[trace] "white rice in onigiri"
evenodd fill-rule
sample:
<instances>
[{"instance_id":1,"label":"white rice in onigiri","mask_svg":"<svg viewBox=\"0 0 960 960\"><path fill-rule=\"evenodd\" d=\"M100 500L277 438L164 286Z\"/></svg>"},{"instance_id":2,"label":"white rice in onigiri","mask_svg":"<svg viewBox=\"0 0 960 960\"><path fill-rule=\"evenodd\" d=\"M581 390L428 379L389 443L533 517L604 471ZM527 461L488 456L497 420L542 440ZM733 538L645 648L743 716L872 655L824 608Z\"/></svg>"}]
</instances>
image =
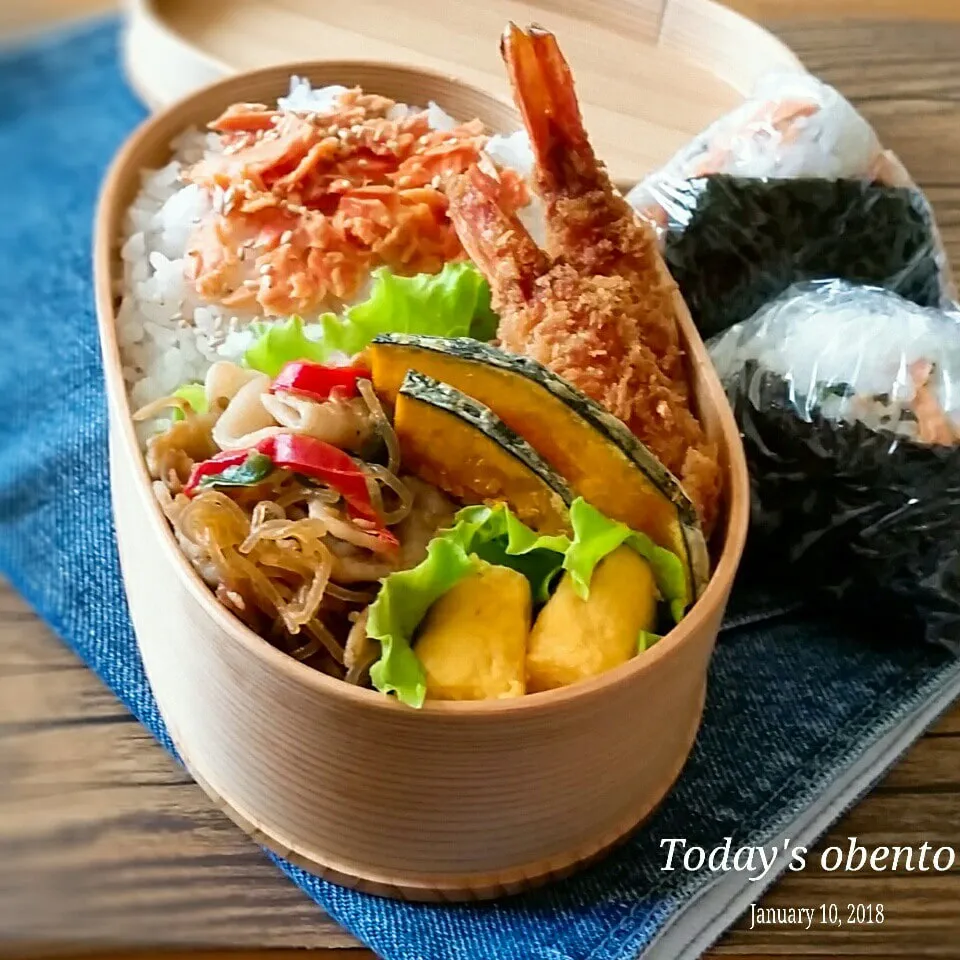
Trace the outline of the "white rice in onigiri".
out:
<instances>
[{"instance_id":1,"label":"white rice in onigiri","mask_svg":"<svg viewBox=\"0 0 960 960\"><path fill-rule=\"evenodd\" d=\"M915 437L918 425L909 408L917 392L910 366L922 360L932 364L928 387L946 416L960 426L960 316L918 306L886 290L837 281L816 281L794 286L746 321L736 325L710 342L708 351L722 381L728 382L740 376L750 361L757 363L751 383L741 385L740 392L757 408L763 403L761 385L765 371L782 377L789 386L792 406L802 419L809 420L816 411L834 421L861 422L872 429L887 429L907 437Z\"/></svg>"},{"instance_id":2,"label":"white rice in onigiri","mask_svg":"<svg viewBox=\"0 0 960 960\"><path fill-rule=\"evenodd\" d=\"M838 91L812 75L790 71L776 71L763 75L749 98L703 130L661 167L630 190L625 199L638 210L659 205L670 211L675 189L690 177L699 176L698 167L716 151L720 154L718 173L746 178L859 178L869 176L883 149L872 127ZM785 132L762 113L767 104L792 105L814 104L813 114L795 116Z\"/></svg>"},{"instance_id":3,"label":"white rice in onigiri","mask_svg":"<svg viewBox=\"0 0 960 960\"><path fill-rule=\"evenodd\" d=\"M125 379L134 409L170 393L184 382L202 380L212 362L223 359L239 361L254 339L251 322L277 319L228 309L201 300L185 276L185 254L191 230L212 207L210 196L196 184L183 185L181 171L221 148L218 135L190 129L171 143L172 159L164 168L143 172L141 190L128 211L124 228L121 255L123 267L117 323ZM307 80L293 76L287 96L278 99L278 109L300 112L323 112L348 88L336 85L313 89ZM491 136L486 152L499 167L512 167L527 178L534 162L525 131L510 134ZM543 237L543 216L536 197L520 216L540 243ZM449 130L459 122L432 101L426 108L432 129ZM398 104L393 109L393 119L420 108ZM321 327L308 321L304 326L307 337L318 337Z\"/></svg>"}]
</instances>

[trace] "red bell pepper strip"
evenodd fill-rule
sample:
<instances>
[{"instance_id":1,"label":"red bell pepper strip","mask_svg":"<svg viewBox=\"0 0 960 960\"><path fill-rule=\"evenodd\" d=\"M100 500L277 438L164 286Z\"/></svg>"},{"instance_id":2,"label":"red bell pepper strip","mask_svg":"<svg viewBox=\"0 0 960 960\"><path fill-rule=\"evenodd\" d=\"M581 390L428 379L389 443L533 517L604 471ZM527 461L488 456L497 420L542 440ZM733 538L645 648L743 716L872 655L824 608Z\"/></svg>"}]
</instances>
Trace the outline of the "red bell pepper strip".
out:
<instances>
[{"instance_id":1,"label":"red bell pepper strip","mask_svg":"<svg viewBox=\"0 0 960 960\"><path fill-rule=\"evenodd\" d=\"M194 464L187 482L183 489L183 493L189 497L193 495L205 477L216 476L231 466L237 466L245 462L250 452L250 448L236 451L224 451L205 461Z\"/></svg>"},{"instance_id":2,"label":"red bell pepper strip","mask_svg":"<svg viewBox=\"0 0 960 960\"><path fill-rule=\"evenodd\" d=\"M352 458L339 448L311 436L282 433L264 439L254 447L238 451L225 451L208 460L195 465L183 490L185 495L192 496L204 478L216 475L228 468L244 463L250 454L255 452L270 457L275 467L288 469L324 483L340 493L347 505L349 516L375 525L371 532L386 544L397 546L398 542L394 534L384 527L372 504L365 476Z\"/></svg>"},{"instance_id":3,"label":"red bell pepper strip","mask_svg":"<svg viewBox=\"0 0 960 960\"><path fill-rule=\"evenodd\" d=\"M277 466L292 470L324 483L338 491L346 502L353 516L368 521L381 524L372 504L364 475L350 456L338 448L311 436L294 434L279 434L262 442L271 444L272 450L266 451L273 459Z\"/></svg>"},{"instance_id":4,"label":"red bell pepper strip","mask_svg":"<svg viewBox=\"0 0 960 960\"><path fill-rule=\"evenodd\" d=\"M358 395L357 379L370 377L369 371L361 367L349 366L328 366L307 361L291 361L284 366L273 382L271 392L281 390L321 402L327 401L335 390L343 398L351 398Z\"/></svg>"}]
</instances>

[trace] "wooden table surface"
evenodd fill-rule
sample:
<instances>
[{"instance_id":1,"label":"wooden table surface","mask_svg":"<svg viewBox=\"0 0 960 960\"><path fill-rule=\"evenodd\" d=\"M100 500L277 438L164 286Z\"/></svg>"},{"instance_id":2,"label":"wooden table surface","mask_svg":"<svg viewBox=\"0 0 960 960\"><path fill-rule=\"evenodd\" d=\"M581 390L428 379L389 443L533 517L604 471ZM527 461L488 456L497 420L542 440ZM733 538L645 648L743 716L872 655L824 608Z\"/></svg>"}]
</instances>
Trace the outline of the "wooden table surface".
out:
<instances>
[{"instance_id":1,"label":"wooden table surface","mask_svg":"<svg viewBox=\"0 0 960 960\"><path fill-rule=\"evenodd\" d=\"M348 960L371 957L326 917L276 871L254 845L213 808L204 795L10 589L0 586L0 950L68 952L106 944L118 951L192 945L215 949L258 948L265 956L291 947L325 948L315 956ZM852 97L926 188L937 210L949 252L960 263L960 24L923 23L939 15L960 17L960 0L881 0L874 9L914 15L909 23L797 21L798 12L869 11L869 6L854 0L741 0L740 6L766 14L788 11L793 19L770 23L813 69ZM742 922L709 953L710 957L838 956L960 957L960 864L947 874L856 875L824 874L813 866L780 882L761 904L781 907L883 903L886 919L881 928L748 929ZM958 707L910 751L878 788L835 827L824 845L856 834L864 844L948 844L960 849L960 711ZM45 0L37 7L76 12L97 0Z\"/></svg>"}]
</instances>

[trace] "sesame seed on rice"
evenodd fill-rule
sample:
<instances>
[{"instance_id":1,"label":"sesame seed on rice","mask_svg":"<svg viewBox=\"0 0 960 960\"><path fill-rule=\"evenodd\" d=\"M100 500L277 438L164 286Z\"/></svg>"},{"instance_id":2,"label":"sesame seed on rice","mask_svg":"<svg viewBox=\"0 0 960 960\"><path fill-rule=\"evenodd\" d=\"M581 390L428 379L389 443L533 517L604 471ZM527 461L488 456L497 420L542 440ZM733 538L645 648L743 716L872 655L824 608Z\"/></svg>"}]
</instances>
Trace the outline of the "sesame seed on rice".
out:
<instances>
[{"instance_id":1,"label":"sesame seed on rice","mask_svg":"<svg viewBox=\"0 0 960 960\"><path fill-rule=\"evenodd\" d=\"M227 137L198 128L180 133L171 144L172 160L159 170L144 171L141 190L129 208L121 255L123 267L117 325L125 379L136 407L168 394L185 382L202 381L211 363L221 359L239 361L254 340L251 322L276 320L246 306L229 308L201 299L187 275L193 232L212 213L227 214L250 193L245 183L208 191L181 179L183 172L213 153L235 155L255 140L277 139L286 110L311 115L311 122L321 120L330 135L347 142L360 135L369 140L385 141L382 151L409 151L417 138L400 130L405 118L413 111L400 103L376 139L357 121L349 129L330 127L330 104L345 88L312 89L306 82L293 81L290 94L279 101L277 114L271 114L269 132L259 131L255 136ZM487 151L496 140L502 151L496 159L523 170L530 146L515 142L511 137L490 138ZM251 237L238 244L237 255L251 273L250 251L276 246L276 242ZM241 282L243 290L265 289L273 281L269 270ZM303 203L280 204L278 208L300 216L312 213ZM286 229L279 237L280 244L291 243L295 232ZM363 118L365 106L359 105L354 117ZM320 329L308 322L305 326L315 334ZM423 135L420 144L430 143L430 135Z\"/></svg>"}]
</instances>

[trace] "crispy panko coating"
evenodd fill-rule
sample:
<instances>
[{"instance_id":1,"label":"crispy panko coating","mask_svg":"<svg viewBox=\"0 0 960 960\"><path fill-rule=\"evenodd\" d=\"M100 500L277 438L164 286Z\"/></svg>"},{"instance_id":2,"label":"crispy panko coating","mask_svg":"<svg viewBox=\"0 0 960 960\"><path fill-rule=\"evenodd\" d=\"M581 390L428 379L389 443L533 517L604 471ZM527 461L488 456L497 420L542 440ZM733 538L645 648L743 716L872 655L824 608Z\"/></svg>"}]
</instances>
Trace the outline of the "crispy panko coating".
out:
<instances>
[{"instance_id":1,"label":"crispy panko coating","mask_svg":"<svg viewBox=\"0 0 960 960\"><path fill-rule=\"evenodd\" d=\"M497 335L504 349L532 357L564 377L627 424L680 481L699 510L706 533L715 522L721 483L716 447L708 441L690 405L690 387L676 319L685 307L662 258L652 228L638 219L613 186L587 140L568 67L551 34L534 28L526 33L511 25L503 40L503 53L535 155L535 184L546 205L549 255L538 247L515 215L504 212L498 204L498 184L477 166L448 185L449 213L465 249L489 280L501 320Z\"/></svg>"}]
</instances>

